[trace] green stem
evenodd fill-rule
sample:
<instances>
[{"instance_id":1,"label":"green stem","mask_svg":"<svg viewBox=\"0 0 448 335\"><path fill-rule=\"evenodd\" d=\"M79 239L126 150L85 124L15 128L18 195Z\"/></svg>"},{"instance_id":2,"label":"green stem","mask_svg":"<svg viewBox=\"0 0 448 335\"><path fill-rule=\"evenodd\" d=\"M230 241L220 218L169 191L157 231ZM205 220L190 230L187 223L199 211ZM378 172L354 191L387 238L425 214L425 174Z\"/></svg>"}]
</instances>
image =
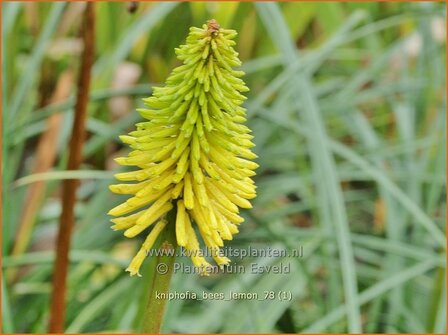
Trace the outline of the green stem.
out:
<instances>
[{"instance_id":1,"label":"green stem","mask_svg":"<svg viewBox=\"0 0 448 335\"><path fill-rule=\"evenodd\" d=\"M156 261L152 263L150 271L151 278L147 290L148 299L143 314L143 318L141 322L141 332L149 334L159 334L161 329L167 297L170 289L170 285L175 259L175 254L177 247L175 232L175 227L176 211L172 210L167 216L168 223L165 229L160 236L160 250L167 250L163 254L156 256Z\"/></svg>"},{"instance_id":2,"label":"green stem","mask_svg":"<svg viewBox=\"0 0 448 335\"><path fill-rule=\"evenodd\" d=\"M435 278L435 282L433 286L433 294L430 305L429 310L429 316L427 320L427 325L426 330L429 332L435 332L435 326L438 313L437 313L443 293L443 287L445 275L445 271L442 267L438 267L436 273Z\"/></svg>"}]
</instances>

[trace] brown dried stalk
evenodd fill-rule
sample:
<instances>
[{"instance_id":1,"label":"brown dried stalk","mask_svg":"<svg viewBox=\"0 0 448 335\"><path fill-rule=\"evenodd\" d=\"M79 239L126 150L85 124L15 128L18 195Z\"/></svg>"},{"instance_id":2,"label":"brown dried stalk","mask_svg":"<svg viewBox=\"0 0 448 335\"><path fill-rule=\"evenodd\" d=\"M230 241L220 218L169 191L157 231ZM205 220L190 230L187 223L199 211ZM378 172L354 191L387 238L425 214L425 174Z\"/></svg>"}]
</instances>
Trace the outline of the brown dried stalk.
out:
<instances>
[{"instance_id":1,"label":"brown dried stalk","mask_svg":"<svg viewBox=\"0 0 448 335\"><path fill-rule=\"evenodd\" d=\"M53 282L53 292L51 304L49 331L51 333L62 333L64 329L65 309L65 299L66 283L69 261L68 256L72 231L74 224L74 207L76 200L76 192L79 182L78 180L71 179L63 181L62 194L62 213L60 219L59 229L56 248L56 258L54 267ZM94 59L94 49L95 21L94 4L90 1L86 7L84 22L82 29L82 37L84 44L84 50L82 56L82 61L78 83L77 99L76 101L74 123L69 146L68 170L78 170L82 160L82 148L85 136L85 124L92 66Z\"/></svg>"}]
</instances>

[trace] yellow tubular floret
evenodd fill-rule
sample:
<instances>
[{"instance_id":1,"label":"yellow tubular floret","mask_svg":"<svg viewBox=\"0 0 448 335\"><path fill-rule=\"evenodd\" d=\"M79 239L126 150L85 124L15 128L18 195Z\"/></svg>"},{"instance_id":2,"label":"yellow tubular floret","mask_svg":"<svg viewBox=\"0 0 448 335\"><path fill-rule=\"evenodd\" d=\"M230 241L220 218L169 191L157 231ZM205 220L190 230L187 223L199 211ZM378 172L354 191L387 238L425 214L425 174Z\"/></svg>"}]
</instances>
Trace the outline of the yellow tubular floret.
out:
<instances>
[{"instance_id":1,"label":"yellow tubular floret","mask_svg":"<svg viewBox=\"0 0 448 335\"><path fill-rule=\"evenodd\" d=\"M142 210L134 214L124 217L121 217L110 220L115 224L111 228L115 230L120 230L127 229L135 225L137 220L146 210Z\"/></svg>"},{"instance_id":2,"label":"yellow tubular floret","mask_svg":"<svg viewBox=\"0 0 448 335\"><path fill-rule=\"evenodd\" d=\"M210 225L206 219L206 217L203 212L202 208L201 207L203 206L198 205L193 209L189 212L193 214L192 215L195 221L203 234L208 235L212 234L211 233Z\"/></svg>"},{"instance_id":3,"label":"yellow tubular floret","mask_svg":"<svg viewBox=\"0 0 448 335\"><path fill-rule=\"evenodd\" d=\"M186 173L184 177L184 191L183 195L185 203L185 207L190 210L193 209L194 205L194 199L192 185L191 178L189 173Z\"/></svg>"},{"instance_id":4,"label":"yellow tubular floret","mask_svg":"<svg viewBox=\"0 0 448 335\"><path fill-rule=\"evenodd\" d=\"M179 200L177 203L176 229L176 236L178 245L185 247L187 244L187 225L191 225L190 224L187 220L189 221L189 217L187 213L186 212L184 204L182 200Z\"/></svg>"},{"instance_id":5,"label":"yellow tubular floret","mask_svg":"<svg viewBox=\"0 0 448 335\"><path fill-rule=\"evenodd\" d=\"M149 217L150 217L158 212L166 203L171 203L167 201L169 201L171 197L171 190L166 190L164 194L160 197L157 200L142 216L138 219L137 224L145 224Z\"/></svg>"},{"instance_id":6,"label":"yellow tubular floret","mask_svg":"<svg viewBox=\"0 0 448 335\"><path fill-rule=\"evenodd\" d=\"M108 212L109 215L118 216L120 216L131 212L135 210L152 202L159 197L162 192L157 192L159 193L153 193L150 195L144 198L134 197L129 199L124 203L115 207Z\"/></svg>"},{"instance_id":7,"label":"yellow tubular floret","mask_svg":"<svg viewBox=\"0 0 448 335\"><path fill-rule=\"evenodd\" d=\"M125 231L124 235L129 238L134 237L152 224L158 219L165 214L174 207L173 206L170 202L166 203L159 208L158 211L151 211L151 215L147 215L147 214L151 209L147 210L137 221L137 222L134 226L130 228ZM144 216L145 220L143 221L140 221L143 218ZM141 223L137 223L139 222L139 220Z\"/></svg>"},{"instance_id":8,"label":"yellow tubular floret","mask_svg":"<svg viewBox=\"0 0 448 335\"><path fill-rule=\"evenodd\" d=\"M141 276L139 270L143 261L154 244L157 238L167 224L167 220L160 220L155 226L151 232L146 239L141 248L135 257L134 257L126 271L130 272L130 276L136 275Z\"/></svg>"}]
</instances>

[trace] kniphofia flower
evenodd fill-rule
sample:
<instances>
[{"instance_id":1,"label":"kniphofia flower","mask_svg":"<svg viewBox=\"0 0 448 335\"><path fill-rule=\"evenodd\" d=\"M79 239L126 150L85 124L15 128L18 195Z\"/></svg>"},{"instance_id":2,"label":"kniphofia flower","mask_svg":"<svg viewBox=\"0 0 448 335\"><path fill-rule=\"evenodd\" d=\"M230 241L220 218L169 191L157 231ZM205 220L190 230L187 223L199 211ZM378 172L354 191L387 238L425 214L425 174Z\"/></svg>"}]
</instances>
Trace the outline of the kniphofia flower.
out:
<instances>
[{"instance_id":1,"label":"kniphofia flower","mask_svg":"<svg viewBox=\"0 0 448 335\"><path fill-rule=\"evenodd\" d=\"M127 156L115 159L121 165L138 167L134 171L115 174L117 179L126 183L109 186L113 193L133 195L126 201L108 212L117 218L112 219L114 230L124 230L124 236L131 238L151 228L149 235L127 269L131 275L138 274L141 264L162 230L169 224L165 218L168 212L177 207L175 227L177 243L189 251L193 264L198 267L211 266L201 254L199 235L219 266L228 265L229 259L219 253L224 240L231 240L233 235L238 233L238 227L244 220L239 214L239 208L251 208L249 200L256 196L256 186L251 178L258 165L253 161L257 156L250 150L253 145L251 131L245 124L246 109L241 106L246 98L241 93L249 90L241 78L245 73L233 69L241 65L238 55L232 47L237 34L234 30L222 29L215 20L211 20L201 28L192 27L185 44L176 49L177 58L184 63L172 71L164 87L154 87L152 96L143 100L147 108L137 110L146 121L136 124L136 130L119 138L133 149Z\"/></svg>"}]
</instances>

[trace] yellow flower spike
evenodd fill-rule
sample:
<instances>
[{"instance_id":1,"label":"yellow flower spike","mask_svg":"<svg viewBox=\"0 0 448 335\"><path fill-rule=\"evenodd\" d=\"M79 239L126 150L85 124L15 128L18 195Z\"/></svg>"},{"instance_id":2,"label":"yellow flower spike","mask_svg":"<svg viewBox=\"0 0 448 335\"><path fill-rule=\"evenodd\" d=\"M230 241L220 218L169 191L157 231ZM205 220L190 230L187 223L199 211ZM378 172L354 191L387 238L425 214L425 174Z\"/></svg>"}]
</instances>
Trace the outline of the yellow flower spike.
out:
<instances>
[{"instance_id":1,"label":"yellow flower spike","mask_svg":"<svg viewBox=\"0 0 448 335\"><path fill-rule=\"evenodd\" d=\"M185 44L175 49L176 57L184 63L172 71L164 87L153 87L153 96L143 99L145 107L137 110L145 120L136 124L136 129L127 135L120 136L121 141L133 149L127 156L116 158L119 165L136 167L134 171L117 173L116 178L124 183L109 186L113 193L131 195L128 200L108 212L117 218L112 219L114 230L125 230L124 235L131 238L146 230L150 230L148 237L128 268L131 275L139 274L139 269L148 251L167 224L175 224L177 243L191 253L191 261L207 275L206 269L211 266L200 253L199 235L206 247L211 249L216 263L221 266L228 264L230 260L219 253L224 244L223 240L231 240L238 231L238 227L244 220L239 214L239 208L252 208L249 199L256 197L256 187L252 179L258 166L252 160L258 157L250 150L254 145L250 129L246 125L246 109L241 106L246 98L242 93L249 91L241 77L245 74L232 68L241 65L238 55L233 48L236 31L221 28L215 20L210 20L200 28L191 28ZM177 208L176 223L166 222L165 217L173 208Z\"/></svg>"}]
</instances>

